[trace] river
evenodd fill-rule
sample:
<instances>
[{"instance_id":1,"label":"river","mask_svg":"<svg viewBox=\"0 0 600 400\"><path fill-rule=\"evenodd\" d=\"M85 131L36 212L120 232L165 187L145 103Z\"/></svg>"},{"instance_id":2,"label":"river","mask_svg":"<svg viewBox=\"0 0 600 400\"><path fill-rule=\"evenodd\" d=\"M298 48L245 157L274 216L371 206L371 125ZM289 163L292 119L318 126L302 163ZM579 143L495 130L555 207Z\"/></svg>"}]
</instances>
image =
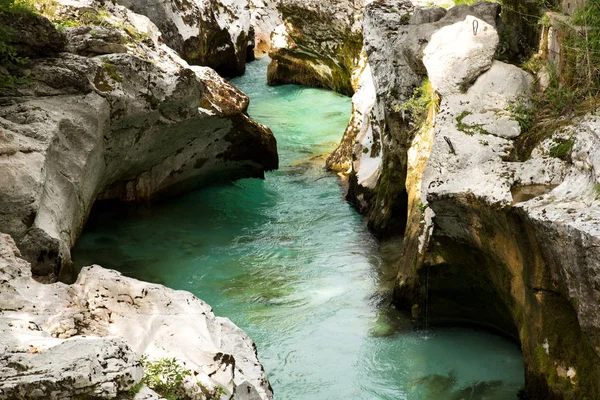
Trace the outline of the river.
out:
<instances>
[{"instance_id":1,"label":"river","mask_svg":"<svg viewBox=\"0 0 600 400\"><path fill-rule=\"evenodd\" d=\"M272 128L278 142L281 169L266 174L266 180L248 179L207 187L165 202L137 208L125 207L95 210L72 255L77 266L95 263L136 278L190 291L210 304L217 315L228 317L253 338L274 390L276 400L400 400L516 399L516 393L524 384L523 360L518 346L495 335L461 328L414 331L406 317L389 307L389 290L394 277L393 261L400 253L401 239L379 244L369 233L363 220L344 199L339 177L324 171L322 154L332 151L340 140L351 111L350 99L331 92L292 85L269 88L266 84L266 58L249 64L245 76L232 81L251 98L249 115Z\"/></svg>"}]
</instances>

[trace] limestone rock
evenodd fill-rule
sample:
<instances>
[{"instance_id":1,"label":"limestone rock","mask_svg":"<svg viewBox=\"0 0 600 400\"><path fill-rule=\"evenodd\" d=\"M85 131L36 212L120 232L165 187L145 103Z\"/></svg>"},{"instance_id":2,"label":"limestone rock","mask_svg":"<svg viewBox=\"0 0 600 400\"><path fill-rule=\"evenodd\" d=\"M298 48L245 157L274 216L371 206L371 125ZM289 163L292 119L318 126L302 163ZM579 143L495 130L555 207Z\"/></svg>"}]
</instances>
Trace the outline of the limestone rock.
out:
<instances>
[{"instance_id":1,"label":"limestone rock","mask_svg":"<svg viewBox=\"0 0 600 400\"><path fill-rule=\"evenodd\" d=\"M26 259L33 262L34 274L57 274L62 267L70 265L70 249L74 244L96 199L118 199L126 201L138 201L185 191L216 180L263 176L265 170L277 169L276 141L269 129L251 120L247 115L248 97L209 68L190 66L171 49L158 41L158 31L148 19L117 5L109 5L102 27L67 28L67 36L73 40L67 47L79 53L92 55L110 50L118 52L100 56L86 57L66 52L54 57L35 59L23 68L22 73L31 78L30 82L5 93L0 108L0 186L0 226L18 242ZM84 5L77 3L74 7L64 5L59 10L60 15L79 15L84 13ZM130 32L145 39L136 40ZM128 27L118 32L116 27Z\"/></svg>"},{"instance_id":2,"label":"limestone rock","mask_svg":"<svg viewBox=\"0 0 600 400\"><path fill-rule=\"evenodd\" d=\"M96 266L84 268L75 284L42 284L32 279L29 264L23 260L10 236L0 235L0 369L3 379L0 383L0 399L12 399L22 395L26 398L55 399L68 399L77 397L112 398L127 391L142 378L142 367L138 358L144 353L149 359L174 358L192 372L193 378L185 385L189 398L201 398L199 383L209 392L219 386L233 399L269 400L272 396L268 380L257 358L255 345L247 335L227 319L214 316L210 306L189 293L124 277L119 273ZM135 399L157 399L161 397L144 387ZM246 394L236 394L243 387Z\"/></svg>"},{"instance_id":3,"label":"limestone rock","mask_svg":"<svg viewBox=\"0 0 600 400\"><path fill-rule=\"evenodd\" d=\"M441 28L433 34L429 43L424 52L423 61L427 69L428 75L434 89L443 96L460 92L484 71L490 68L499 42L499 37L495 29L484 21L472 16L467 16L464 21Z\"/></svg>"},{"instance_id":4,"label":"limestone rock","mask_svg":"<svg viewBox=\"0 0 600 400\"><path fill-rule=\"evenodd\" d=\"M251 8L251 24L254 29L255 41L255 53L260 55L267 54L270 50L272 45L271 40L271 36L275 29L282 24L281 15L277 7L277 2L272 0L250 0Z\"/></svg>"},{"instance_id":5,"label":"limestone rock","mask_svg":"<svg viewBox=\"0 0 600 400\"><path fill-rule=\"evenodd\" d=\"M35 58L54 55L64 50L66 41L64 36L56 30L52 23L45 18L31 13L16 13L0 12L0 24L13 32L10 36L11 43L21 57L28 57Z\"/></svg>"},{"instance_id":6,"label":"limestone rock","mask_svg":"<svg viewBox=\"0 0 600 400\"><path fill-rule=\"evenodd\" d=\"M129 390L135 382L141 381L143 370L138 357L125 342L119 339L91 338L77 338L58 343L44 350L34 345L25 346L21 343L8 342L2 343L4 354L0 355L0 371L4 379L0 385L0 399L12 399L21 396L31 399L68 399L84 396L99 398L115 398L117 394Z\"/></svg>"},{"instance_id":7,"label":"limestone rock","mask_svg":"<svg viewBox=\"0 0 600 400\"><path fill-rule=\"evenodd\" d=\"M406 307L420 302L421 276L428 275L428 322L469 321L491 326L520 340L526 367L526 392L533 398L594 398L600 394L597 382L600 375L600 319L595 306L600 300L597 284L599 251L596 244L600 239L598 228L597 195L593 189L597 179L595 150L600 130L600 119L592 116L574 121L574 125L557 134L561 140L572 140L571 163L551 157L545 145L533 151L531 159L516 161L511 155L522 133L512 106L527 107L533 80L527 73L514 66L494 61L490 69L477 78L465 93L456 92L443 97L434 124L431 150L425 160L415 158L420 165L408 165L409 170L422 170L418 202L426 209L411 208L395 294L397 303ZM573 376L586 376L590 379L576 381Z\"/></svg>"},{"instance_id":8,"label":"limestone rock","mask_svg":"<svg viewBox=\"0 0 600 400\"><path fill-rule=\"evenodd\" d=\"M445 10L437 7L417 8L410 2L399 2L395 0L374 0L366 5L363 24L364 38L364 47L372 73L377 102L370 116L370 124L381 137L381 166L377 168L380 185L362 185L355 172L351 174L348 197L360 210L368 215L369 225L378 236L402 233L406 220L407 195L405 189L408 148L415 129L414 123L403 109L403 104L410 99L428 73L423 63L424 50L429 44L433 34L441 28L475 17L494 27L500 9L496 3L477 3L471 6L464 5ZM366 154L363 147L357 145L353 160L360 160Z\"/></svg>"},{"instance_id":9,"label":"limestone rock","mask_svg":"<svg viewBox=\"0 0 600 400\"><path fill-rule=\"evenodd\" d=\"M254 39L251 32L251 18L249 0L195 0L183 2L168 2L156 0L120 0L119 4L123 5L135 12L147 16L162 32L165 43L180 54L183 59L192 64L211 67L226 76L238 76L244 73L246 60L253 57Z\"/></svg>"},{"instance_id":10,"label":"limestone rock","mask_svg":"<svg viewBox=\"0 0 600 400\"><path fill-rule=\"evenodd\" d=\"M356 90L352 98L352 112L351 117L339 146L327 157L326 166L330 170L345 174L350 174L352 170L359 171L361 162L364 158L364 165L362 182L367 178L363 177L368 175L373 184L377 181L378 164L381 160L380 131L374 131L371 123L373 110L376 105L376 98L371 69L366 59L366 54L362 53L358 68L355 72L357 83L352 83ZM355 161L356 165L352 166L353 154L360 154L364 156ZM356 150L355 146L362 146ZM367 168L370 172L365 172Z\"/></svg>"},{"instance_id":11,"label":"limestone rock","mask_svg":"<svg viewBox=\"0 0 600 400\"><path fill-rule=\"evenodd\" d=\"M268 82L272 85L290 83L304 84L310 86L328 88L349 95L353 94L352 75L357 66L362 48L362 30L361 23L364 0L346 0L333 2L321 0L283 0L278 7L284 23L276 29L272 39L272 47L269 55L272 59L268 73Z\"/></svg>"}]
</instances>

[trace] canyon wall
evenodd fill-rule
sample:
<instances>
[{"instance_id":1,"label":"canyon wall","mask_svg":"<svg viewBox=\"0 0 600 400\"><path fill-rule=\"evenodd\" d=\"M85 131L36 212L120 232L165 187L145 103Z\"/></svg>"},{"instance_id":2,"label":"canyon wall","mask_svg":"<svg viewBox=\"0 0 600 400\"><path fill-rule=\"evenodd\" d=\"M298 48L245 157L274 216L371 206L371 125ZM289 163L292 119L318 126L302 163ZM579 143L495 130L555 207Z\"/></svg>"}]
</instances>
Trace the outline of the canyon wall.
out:
<instances>
[{"instance_id":1,"label":"canyon wall","mask_svg":"<svg viewBox=\"0 0 600 400\"><path fill-rule=\"evenodd\" d=\"M160 30L147 18L118 5L107 4L93 8L86 2L65 1L53 8L50 16L56 24L75 25L58 32L46 17L29 14L0 14L4 24L15 30L13 44L20 53L32 57L28 63L17 68L23 83L3 88L0 100L0 172L0 227L12 236L37 275L62 274L68 279L71 249L79 235L95 200L141 201L188 190L216 180L263 176L264 172L278 167L275 139L269 129L250 119L247 114L248 97L208 67L190 66L162 41Z\"/></svg>"}]
</instances>

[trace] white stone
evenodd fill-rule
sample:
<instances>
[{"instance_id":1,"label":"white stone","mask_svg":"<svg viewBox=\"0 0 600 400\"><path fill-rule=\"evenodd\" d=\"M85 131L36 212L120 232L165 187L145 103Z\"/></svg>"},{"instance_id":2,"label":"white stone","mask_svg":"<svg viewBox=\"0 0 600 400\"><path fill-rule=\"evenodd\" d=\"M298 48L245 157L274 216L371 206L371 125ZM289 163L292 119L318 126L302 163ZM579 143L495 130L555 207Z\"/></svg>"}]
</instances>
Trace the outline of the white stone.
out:
<instances>
[{"instance_id":1,"label":"white stone","mask_svg":"<svg viewBox=\"0 0 600 400\"><path fill-rule=\"evenodd\" d=\"M31 393L32 389L42 390L41 399L65 399L80 395L94 395L101 398L113 398L119 393L127 390L142 378L142 369L138 358L145 353L150 359L175 358L193 373L194 380L190 381L189 390L192 394L198 391L197 380L210 390L220 386L236 399L235 390L242 385L249 387L254 395L242 399L264 400L273 398L267 378L257 358L255 346L251 339L228 319L215 316L208 305L188 292L174 290L124 277L119 273L96 266L84 268L75 284L42 284L32 279L28 264L21 259L14 243L10 237L0 234L0 276L7 278L0 281L0 362L0 399L13 399L15 393ZM60 326L78 326L74 337L52 338ZM155 398L146 389L144 398ZM28 372L24 375L18 365L26 367ZM132 301L121 301L125 296Z\"/></svg>"},{"instance_id":2,"label":"white stone","mask_svg":"<svg viewBox=\"0 0 600 400\"><path fill-rule=\"evenodd\" d=\"M423 63L427 69L429 78L435 90L443 96L458 93L465 90L468 85L484 71L491 67L496 48L499 42L499 37L494 27L479 18L469 15L462 21L442 28L433 34L429 43L424 51Z\"/></svg>"}]
</instances>

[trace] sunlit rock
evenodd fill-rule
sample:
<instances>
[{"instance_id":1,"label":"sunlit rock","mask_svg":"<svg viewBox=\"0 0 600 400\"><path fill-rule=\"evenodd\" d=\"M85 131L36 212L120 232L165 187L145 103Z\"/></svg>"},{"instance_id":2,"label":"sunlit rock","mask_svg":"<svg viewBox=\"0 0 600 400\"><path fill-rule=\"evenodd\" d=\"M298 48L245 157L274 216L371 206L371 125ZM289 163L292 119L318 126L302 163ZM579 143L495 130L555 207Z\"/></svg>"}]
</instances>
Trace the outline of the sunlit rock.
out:
<instances>
[{"instance_id":1,"label":"sunlit rock","mask_svg":"<svg viewBox=\"0 0 600 400\"><path fill-rule=\"evenodd\" d=\"M192 372L185 382L186 393L193 399L204 398L203 391L224 390L224 394L233 399L270 399L272 395L268 380L257 358L255 346L251 339L228 319L215 317L210 307L190 293L127 278L116 272L96 266L84 268L75 284L42 284L32 279L29 264L21 259L17 247L9 236L0 234L0 368L3 378L0 382L0 399L26 398L63 399L79 397L114 398L127 392L142 379L143 372L139 357L144 353L149 359L174 358ZM144 399L158 398L146 388L135 398Z\"/></svg>"},{"instance_id":2,"label":"sunlit rock","mask_svg":"<svg viewBox=\"0 0 600 400\"><path fill-rule=\"evenodd\" d=\"M196 0L181 2L150 0L119 0L118 3L127 7L136 13L147 16L162 32L162 37L166 44L180 54L182 58L191 64L206 66L210 67L227 76L236 76L244 73L247 59L253 57L254 38L252 37L250 8L248 0Z\"/></svg>"},{"instance_id":3,"label":"sunlit rock","mask_svg":"<svg viewBox=\"0 0 600 400\"><path fill-rule=\"evenodd\" d=\"M36 58L22 67L22 74L29 77L25 84L2 90L3 101L0 107L0 200L0 226L17 241L25 258L33 263L34 275L58 274L61 268L70 266L70 251L81 231L95 199L118 199L126 201L140 201L193 189L216 180L264 176L264 171L278 168L276 141L269 129L249 118L247 114L248 97L208 67L190 66L171 49L159 41L160 32L148 19L121 6L108 4L89 22L89 6L75 1L73 6L64 4L55 11L54 19L73 18L86 26L66 28L67 49L77 53L64 52L51 57ZM28 32L30 24L19 27Z\"/></svg>"}]
</instances>

